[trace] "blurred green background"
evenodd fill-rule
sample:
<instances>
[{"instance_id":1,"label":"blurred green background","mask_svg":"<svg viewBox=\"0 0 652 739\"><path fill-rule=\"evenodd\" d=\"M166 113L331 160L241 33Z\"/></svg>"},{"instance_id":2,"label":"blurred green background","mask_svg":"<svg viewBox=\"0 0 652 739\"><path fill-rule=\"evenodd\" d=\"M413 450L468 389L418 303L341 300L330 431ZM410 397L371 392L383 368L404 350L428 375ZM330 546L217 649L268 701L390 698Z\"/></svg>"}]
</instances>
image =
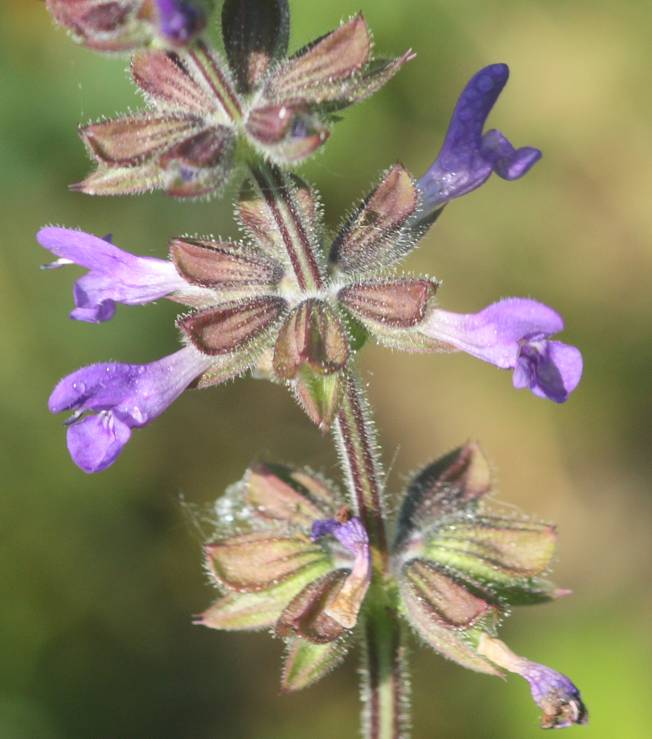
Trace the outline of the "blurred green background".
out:
<instances>
[{"instance_id":1,"label":"blurred green background","mask_svg":"<svg viewBox=\"0 0 652 739\"><path fill-rule=\"evenodd\" d=\"M572 730L587 739L645 739L652 723L650 533L652 317L650 291L652 264L650 45L652 5L638 1L486 0L334 0L293 4L293 49L362 7L381 51L399 52L411 45L419 55L382 93L346 114L326 150L303 169L321 187L331 227L388 164L399 159L419 175L438 150L455 98L470 75L486 62L507 61L513 76L490 121L517 143L541 146L545 158L524 181L509 184L495 178L481 190L453 204L406 266L442 277L441 304L452 310L475 311L503 295L533 296L556 307L567 319L566 338L583 348L586 370L580 389L561 407L512 389L509 376L462 355L414 357L369 347L362 358L395 491L410 471L471 436L478 439L495 465L500 498L559 524L561 541L556 580L576 593L554 605L518 610L502 631L514 649L572 675L592 710L590 727ZM73 271L39 272L47 256L33 241L42 224L55 223L113 235L119 246L163 257L169 236L183 232L235 234L228 204L178 204L158 195L132 199L91 199L65 189L89 170L75 124L138 105L120 59L101 58L75 46L50 21L41 1L3 0L0 9L0 200L3 245L0 252L1 380L0 615L0 735L1 739L154 738L328 739L356 736L358 705L354 659L304 695L278 695L280 644L264 635L227 635L191 626L191 614L203 610L213 596L201 571L200 538L185 501L208 506L254 457L315 466L338 478L334 453L280 388L250 380L181 398L155 425L136 434L117 465L98 476L85 476L68 460L61 420L46 413L47 396L60 375L99 360L149 361L175 350L172 304L120 309L112 323L96 326L68 321ZM413 655L414 737L476 737L526 739L540 734L526 685L516 678L503 682L461 670L423 648Z\"/></svg>"}]
</instances>

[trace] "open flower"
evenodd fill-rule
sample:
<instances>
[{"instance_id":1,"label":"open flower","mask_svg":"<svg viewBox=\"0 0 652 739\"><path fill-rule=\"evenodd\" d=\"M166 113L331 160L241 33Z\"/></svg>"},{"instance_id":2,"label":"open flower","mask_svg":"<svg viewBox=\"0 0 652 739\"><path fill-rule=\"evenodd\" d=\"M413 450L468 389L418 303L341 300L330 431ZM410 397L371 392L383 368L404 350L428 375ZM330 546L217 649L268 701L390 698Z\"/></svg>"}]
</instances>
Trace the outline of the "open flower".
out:
<instances>
[{"instance_id":1,"label":"open flower","mask_svg":"<svg viewBox=\"0 0 652 739\"><path fill-rule=\"evenodd\" d=\"M70 315L75 320L96 323L107 321L113 317L117 303L132 305L147 303L184 288L186 284L176 271L172 262L150 257L138 257L114 246L108 238L103 239L77 230L53 227L45 227L38 232L37 239L41 245L59 258L46 266L50 269L75 264L89 270L88 274L76 281L73 292L75 308Z\"/></svg>"},{"instance_id":2,"label":"open flower","mask_svg":"<svg viewBox=\"0 0 652 739\"><path fill-rule=\"evenodd\" d=\"M81 469L89 473L101 471L112 464L130 438L132 429L145 426L164 411L192 382L209 368L211 362L191 347L186 347L172 355L146 365L111 363L96 364L78 370L60 381L50 396L49 408L52 413L72 412L67 431L68 448L72 458Z\"/></svg>"},{"instance_id":3,"label":"open flower","mask_svg":"<svg viewBox=\"0 0 652 739\"><path fill-rule=\"evenodd\" d=\"M577 386L581 377L583 364L581 354L577 348L548 338L563 329L563 320L554 310L533 300L516 298L509 298L493 304L476 314L457 314L435 309L419 329L423 335L456 349L464 351L500 368L513 370L513 383L515 388L528 388L535 394L561 403L567 400L568 396Z\"/></svg>"},{"instance_id":4,"label":"open flower","mask_svg":"<svg viewBox=\"0 0 652 739\"><path fill-rule=\"evenodd\" d=\"M241 483L231 488L217 504L217 513L227 509L233 530L218 517L216 538L206 547L206 570L223 595L205 612L196 618L196 623L220 630L253 630L273 628L276 635L286 640L288 647L284 668L283 687L287 690L296 690L314 682L341 661L346 654L371 577L371 567L368 536L360 521L339 505L339 496L332 486L311 472L279 466L258 465L247 472Z\"/></svg>"},{"instance_id":5,"label":"open flower","mask_svg":"<svg viewBox=\"0 0 652 739\"><path fill-rule=\"evenodd\" d=\"M547 601L568 594L541 577L549 568L556 548L556 532L553 526L493 510L484 502L492 487L489 465L476 444L469 443L426 467L408 484L400 513L392 558L393 571L398 580L404 617L420 637L440 654L469 669L499 676L502 669L519 674L530 683L533 698L543 711L542 727L561 728L587 721L588 714L577 689L568 678L549 668L513 654L494 634L499 620L508 614L510 606Z\"/></svg>"},{"instance_id":6,"label":"open flower","mask_svg":"<svg viewBox=\"0 0 652 739\"><path fill-rule=\"evenodd\" d=\"M217 192L227 184L236 165L236 145L239 139L259 150L265 158L283 164L295 163L309 156L327 139L334 112L364 99L388 82L411 56L410 51L399 58L371 60L371 34L361 14L287 58L289 11L286 0L226 0L222 13L222 29L227 61L201 38L187 48L146 50L134 55L131 66L133 80L143 93L150 107L144 112L83 126L80 132L90 155L98 162L98 170L72 188L93 195L127 194L161 189L176 197L196 197ZM165 28L172 36L178 14L166 16ZM161 6L170 4L159 0Z\"/></svg>"},{"instance_id":7,"label":"open flower","mask_svg":"<svg viewBox=\"0 0 652 739\"><path fill-rule=\"evenodd\" d=\"M483 133L485 122L508 79L509 70L506 64L491 64L477 72L466 85L455 107L441 151L427 172L419 179L418 184L423 197L423 206L425 213L441 208L444 204L481 186L493 172L507 180L514 180L524 176L541 157L541 151L530 146L515 149L504 135L496 129Z\"/></svg>"},{"instance_id":8,"label":"open flower","mask_svg":"<svg viewBox=\"0 0 652 739\"><path fill-rule=\"evenodd\" d=\"M414 220L420 212L419 191L406 171L398 164L388 171L378 185L343 224L331 247L331 262L340 285L337 295L340 304L361 323L378 342L399 350L425 352L461 350L503 369L513 369L513 386L528 389L539 396L563 403L579 383L582 372L582 356L577 348L548 338L564 329L563 320L554 310L533 300L520 298L504 299L475 314L454 314L435 307L435 294L439 285L435 279L406 276L392 276L388 271L414 248L423 232Z\"/></svg>"}]
</instances>

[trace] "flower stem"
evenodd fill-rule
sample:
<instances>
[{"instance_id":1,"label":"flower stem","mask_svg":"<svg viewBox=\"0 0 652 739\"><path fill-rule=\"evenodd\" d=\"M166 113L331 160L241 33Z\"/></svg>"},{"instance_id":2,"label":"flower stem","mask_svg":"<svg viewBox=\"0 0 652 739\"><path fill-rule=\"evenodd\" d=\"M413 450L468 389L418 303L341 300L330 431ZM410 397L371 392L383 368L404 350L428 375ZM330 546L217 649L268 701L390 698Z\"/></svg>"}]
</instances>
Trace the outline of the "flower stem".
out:
<instances>
[{"instance_id":1,"label":"flower stem","mask_svg":"<svg viewBox=\"0 0 652 739\"><path fill-rule=\"evenodd\" d=\"M376 431L367 399L359 379L349 372L344 378L341 406L333 429L341 463L348 485L352 505L368 531L372 553L373 579L367 596L362 628L363 632L363 655L361 696L363 701L362 723L364 739L407 739L409 723L408 683L404 641L395 606L391 602L385 586L388 570L388 552L383 501L384 472L379 458Z\"/></svg>"},{"instance_id":2,"label":"flower stem","mask_svg":"<svg viewBox=\"0 0 652 739\"><path fill-rule=\"evenodd\" d=\"M384 482L384 473L378 454L378 446L375 425L372 419L370 408L359 380L350 372L342 377L343 386L341 404L334 427L336 444L355 512L362 520L368 533L372 550L375 570L382 575L386 574L388 557L387 540L385 528L385 514L382 497Z\"/></svg>"},{"instance_id":3,"label":"flower stem","mask_svg":"<svg viewBox=\"0 0 652 739\"><path fill-rule=\"evenodd\" d=\"M362 723L362 736L366 739L408 739L410 719L409 714L409 678L407 672L406 648L402 631L395 608L383 605L381 593L380 603L375 603L373 590L368 595L371 605L367 610L364 621L363 662L360 672L362 680L361 693L363 702Z\"/></svg>"},{"instance_id":4,"label":"flower stem","mask_svg":"<svg viewBox=\"0 0 652 739\"><path fill-rule=\"evenodd\" d=\"M389 594L389 555L383 502L384 474L379 456L376 430L364 389L359 379L349 369L343 371L341 377L341 403L333 426L335 440L348 489L351 506L362 521L369 537L372 560L372 581L366 598L361 627L364 660L361 691L363 703L362 722L364 739L408 739L408 682L405 661L405 648L396 608ZM290 183L275 166L258 162L249 164L254 186L267 209L267 214L281 235L287 258L301 290L320 289L323 279L322 266L301 216L301 210Z\"/></svg>"}]
</instances>

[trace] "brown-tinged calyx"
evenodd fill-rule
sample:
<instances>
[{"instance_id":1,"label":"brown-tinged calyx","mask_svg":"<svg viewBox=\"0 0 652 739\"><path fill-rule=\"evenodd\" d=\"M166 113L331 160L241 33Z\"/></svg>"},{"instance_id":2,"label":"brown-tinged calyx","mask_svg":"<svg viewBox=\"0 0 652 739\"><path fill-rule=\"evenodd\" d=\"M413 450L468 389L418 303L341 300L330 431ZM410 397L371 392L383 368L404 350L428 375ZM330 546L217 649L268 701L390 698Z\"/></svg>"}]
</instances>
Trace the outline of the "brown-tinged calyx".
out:
<instances>
[{"instance_id":1,"label":"brown-tinged calyx","mask_svg":"<svg viewBox=\"0 0 652 739\"><path fill-rule=\"evenodd\" d=\"M408 485L400 512L396 548L400 547L415 530L436 521L446 513L456 510L490 492L492 479L490 466L480 447L474 442L468 442L427 466L414 476Z\"/></svg>"},{"instance_id":2,"label":"brown-tinged calyx","mask_svg":"<svg viewBox=\"0 0 652 739\"><path fill-rule=\"evenodd\" d=\"M279 282L283 274L282 267L254 247L228 242L219 242L208 240L184 238L172 239L170 246L170 256L179 274L192 285L218 289L272 288Z\"/></svg>"},{"instance_id":3,"label":"brown-tinged calyx","mask_svg":"<svg viewBox=\"0 0 652 739\"><path fill-rule=\"evenodd\" d=\"M286 307L286 301L273 295L255 298L223 304L216 307L203 310L181 317L178 321L178 326L201 352L211 355L219 355L237 351L245 348L253 341L264 334L282 315Z\"/></svg>"},{"instance_id":4,"label":"brown-tinged calyx","mask_svg":"<svg viewBox=\"0 0 652 739\"><path fill-rule=\"evenodd\" d=\"M276 634L281 637L298 636L315 643L325 643L333 641L341 636L349 627L335 619L332 615L328 615L328 607L336 599L348 576L348 572L344 570L335 570L306 586L288 605L283 612L276 625Z\"/></svg>"},{"instance_id":5,"label":"brown-tinged calyx","mask_svg":"<svg viewBox=\"0 0 652 739\"><path fill-rule=\"evenodd\" d=\"M470 592L467 587L450 576L427 560L415 559L406 564L403 569L402 578L405 584L423 604L424 608L429 610L431 618L440 624L452 628L468 628L490 612L496 610L487 601Z\"/></svg>"},{"instance_id":6,"label":"brown-tinged calyx","mask_svg":"<svg viewBox=\"0 0 652 739\"><path fill-rule=\"evenodd\" d=\"M292 311L281 328L276 341L274 355L274 369L278 376L287 380L294 379L302 366L306 365L315 372L324 375L332 374L340 370L345 366L349 355L348 340L340 321L331 307L319 300L309 298Z\"/></svg>"},{"instance_id":7,"label":"brown-tinged calyx","mask_svg":"<svg viewBox=\"0 0 652 739\"><path fill-rule=\"evenodd\" d=\"M428 306L436 291L438 284L428 279L417 279L404 278L400 279L364 282L344 287L338 294L339 300L355 315L364 322L376 323L397 328L408 328L419 323L424 319Z\"/></svg>"},{"instance_id":8,"label":"brown-tinged calyx","mask_svg":"<svg viewBox=\"0 0 652 739\"><path fill-rule=\"evenodd\" d=\"M289 32L289 9L287 0L226 0L222 10L222 33L227 57L236 77L239 90L244 93L249 93L260 83L273 60L284 56L287 52Z\"/></svg>"},{"instance_id":9,"label":"brown-tinged calyx","mask_svg":"<svg viewBox=\"0 0 652 739\"><path fill-rule=\"evenodd\" d=\"M370 270L379 270L392 265L404 256L412 245L408 235L401 232L418 205L418 191L411 177L402 165L398 164L388 170L375 188L345 221L331 247L330 260L340 270L346 273L364 272Z\"/></svg>"},{"instance_id":10,"label":"brown-tinged calyx","mask_svg":"<svg viewBox=\"0 0 652 739\"><path fill-rule=\"evenodd\" d=\"M319 546L310 544L309 540L301 536L287 537L271 535L265 532L256 532L232 537L228 539L208 545L206 551L209 569L219 583L228 589L240 592L251 592L266 589L298 574L302 571L327 560L324 550Z\"/></svg>"}]
</instances>

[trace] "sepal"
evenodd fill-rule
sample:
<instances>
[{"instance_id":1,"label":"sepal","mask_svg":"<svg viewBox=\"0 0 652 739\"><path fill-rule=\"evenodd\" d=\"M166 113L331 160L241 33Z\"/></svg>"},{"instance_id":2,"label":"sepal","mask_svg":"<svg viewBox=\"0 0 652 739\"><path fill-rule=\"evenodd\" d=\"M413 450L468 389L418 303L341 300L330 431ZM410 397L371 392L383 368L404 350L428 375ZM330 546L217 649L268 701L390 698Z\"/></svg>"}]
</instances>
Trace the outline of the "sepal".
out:
<instances>
[{"instance_id":1,"label":"sepal","mask_svg":"<svg viewBox=\"0 0 652 739\"><path fill-rule=\"evenodd\" d=\"M555 528L550 525L480 514L469 521L456 519L443 523L425 537L423 556L468 578L490 586L505 587L516 585L525 578L537 577L548 569L555 553L557 536Z\"/></svg>"},{"instance_id":2,"label":"sepal","mask_svg":"<svg viewBox=\"0 0 652 739\"><path fill-rule=\"evenodd\" d=\"M399 514L397 538L395 547L399 548L408 541L411 535L435 522L446 514L462 508L490 492L492 479L489 463L478 445L473 442L469 442L423 468L408 484Z\"/></svg>"},{"instance_id":3,"label":"sepal","mask_svg":"<svg viewBox=\"0 0 652 739\"><path fill-rule=\"evenodd\" d=\"M288 603L305 585L304 577L296 577L284 581L277 585L266 590L250 592L228 592L220 597L203 613L195 617L193 623L215 629L231 631L236 630L259 630L272 628Z\"/></svg>"},{"instance_id":4,"label":"sepal","mask_svg":"<svg viewBox=\"0 0 652 739\"><path fill-rule=\"evenodd\" d=\"M259 464L252 467L244 477L245 483L243 493L246 503L256 516L263 520L275 521L306 530L310 529L313 521L333 515L339 498L338 493L334 491L320 478L308 472L280 465Z\"/></svg>"},{"instance_id":5,"label":"sepal","mask_svg":"<svg viewBox=\"0 0 652 739\"><path fill-rule=\"evenodd\" d=\"M302 303L290 313L280 331L276 342L274 356L274 370L280 378L288 380L294 379L303 367L308 366L315 374L330 375L342 369L348 360L348 341L340 320L329 305L316 299L309 299Z\"/></svg>"},{"instance_id":6,"label":"sepal","mask_svg":"<svg viewBox=\"0 0 652 739\"><path fill-rule=\"evenodd\" d=\"M201 239L179 238L172 240L170 246L170 257L179 275L191 285L216 289L221 291L232 290L270 290L282 279L283 271L280 266L255 247L229 242L219 242Z\"/></svg>"},{"instance_id":7,"label":"sepal","mask_svg":"<svg viewBox=\"0 0 652 739\"><path fill-rule=\"evenodd\" d=\"M408 622L425 642L441 655L459 664L464 668L497 676L501 674L488 660L478 654L472 645L481 632L480 627L467 629L453 628L442 623L441 619L433 616L433 611L429 602L423 599L422 595L403 579L400 585L400 590L403 612Z\"/></svg>"},{"instance_id":8,"label":"sepal","mask_svg":"<svg viewBox=\"0 0 652 739\"><path fill-rule=\"evenodd\" d=\"M286 304L283 299L273 296L262 297L224 303L216 307L199 311L180 318L177 322L178 326L199 351L206 355L217 356L250 349L253 342L266 337L270 329L278 320L285 310Z\"/></svg>"},{"instance_id":9,"label":"sepal","mask_svg":"<svg viewBox=\"0 0 652 739\"><path fill-rule=\"evenodd\" d=\"M299 370L291 385L297 401L311 421L324 433L329 431L340 407L341 400L345 381L342 376L341 372L326 374L316 371L308 365L304 365Z\"/></svg>"},{"instance_id":10,"label":"sepal","mask_svg":"<svg viewBox=\"0 0 652 739\"><path fill-rule=\"evenodd\" d=\"M420 323L424 318L439 284L429 279L402 278L398 279L356 283L341 289L338 294L339 300L372 332L376 329L382 332L386 328L407 329Z\"/></svg>"},{"instance_id":11,"label":"sepal","mask_svg":"<svg viewBox=\"0 0 652 739\"><path fill-rule=\"evenodd\" d=\"M349 573L345 570L335 570L311 582L288 604L278 621L275 629L277 636L284 637L299 636L313 643L320 644L331 642L341 637L350 626L346 625L329 613L329 607L336 599L346 580Z\"/></svg>"},{"instance_id":12,"label":"sepal","mask_svg":"<svg viewBox=\"0 0 652 739\"><path fill-rule=\"evenodd\" d=\"M204 29L206 18L201 0L46 0L48 9L56 21L70 31L76 41L93 50L104 52L125 52L147 46L155 40L174 47L186 46Z\"/></svg>"},{"instance_id":13,"label":"sepal","mask_svg":"<svg viewBox=\"0 0 652 739\"><path fill-rule=\"evenodd\" d=\"M290 13L287 0L226 0L222 10L222 31L225 48L230 65L237 79L239 91L248 93L261 83L273 60L283 57L287 53Z\"/></svg>"},{"instance_id":14,"label":"sepal","mask_svg":"<svg viewBox=\"0 0 652 739\"><path fill-rule=\"evenodd\" d=\"M281 685L283 692L294 692L310 686L317 682L341 663L349 651L350 641L344 638L323 644L316 644L297 637L289 640L282 670Z\"/></svg>"},{"instance_id":15,"label":"sepal","mask_svg":"<svg viewBox=\"0 0 652 739\"><path fill-rule=\"evenodd\" d=\"M352 78L368 62L371 50L371 40L369 30L363 16L359 14L330 33L301 50L275 71L264 88L264 96L271 101L282 101L300 99L315 103L339 97L342 81Z\"/></svg>"},{"instance_id":16,"label":"sepal","mask_svg":"<svg viewBox=\"0 0 652 739\"><path fill-rule=\"evenodd\" d=\"M496 608L484 599L473 593L464 584L426 559L413 559L402 568L401 579L403 588L410 590L411 595L421 601L422 607L429 615L430 620L450 629L469 628L482 619L496 613Z\"/></svg>"},{"instance_id":17,"label":"sepal","mask_svg":"<svg viewBox=\"0 0 652 739\"><path fill-rule=\"evenodd\" d=\"M414 242L405 226L418 207L418 191L410 175L401 164L396 164L384 174L380 182L344 222L331 246L330 261L340 270L346 273L368 274L377 272L392 265L406 255L413 248Z\"/></svg>"},{"instance_id":18,"label":"sepal","mask_svg":"<svg viewBox=\"0 0 652 739\"><path fill-rule=\"evenodd\" d=\"M254 532L236 536L209 544L206 549L207 563L208 570L218 584L229 590L240 592L253 592L268 589L290 578L301 577L306 581L315 577L315 570L326 571L329 566L329 561L322 547L311 544L309 539L299 536L285 536L271 535L266 532Z\"/></svg>"},{"instance_id":19,"label":"sepal","mask_svg":"<svg viewBox=\"0 0 652 739\"><path fill-rule=\"evenodd\" d=\"M150 41L150 31L142 19L143 0L46 0L47 7L56 22L68 30L77 42L97 51L108 52L122 52L134 49L144 45Z\"/></svg>"}]
</instances>

